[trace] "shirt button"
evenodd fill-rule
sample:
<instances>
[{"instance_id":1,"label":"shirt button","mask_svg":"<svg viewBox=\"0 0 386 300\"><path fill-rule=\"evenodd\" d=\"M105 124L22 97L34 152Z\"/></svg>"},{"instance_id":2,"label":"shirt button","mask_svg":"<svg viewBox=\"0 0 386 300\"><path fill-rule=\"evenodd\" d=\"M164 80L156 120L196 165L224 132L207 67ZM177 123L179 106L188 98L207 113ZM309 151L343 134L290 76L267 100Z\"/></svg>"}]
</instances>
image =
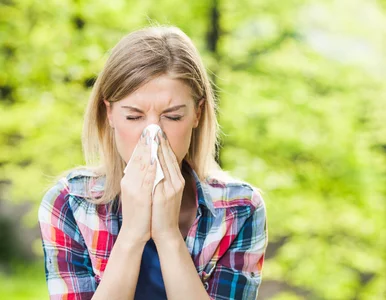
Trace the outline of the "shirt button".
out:
<instances>
[{"instance_id":1,"label":"shirt button","mask_svg":"<svg viewBox=\"0 0 386 300\"><path fill-rule=\"evenodd\" d=\"M251 272L251 276L254 277L255 277L255 273L253 272Z\"/></svg>"},{"instance_id":2,"label":"shirt button","mask_svg":"<svg viewBox=\"0 0 386 300\"><path fill-rule=\"evenodd\" d=\"M208 290L209 286L208 282L205 282L204 285L205 289Z\"/></svg>"}]
</instances>

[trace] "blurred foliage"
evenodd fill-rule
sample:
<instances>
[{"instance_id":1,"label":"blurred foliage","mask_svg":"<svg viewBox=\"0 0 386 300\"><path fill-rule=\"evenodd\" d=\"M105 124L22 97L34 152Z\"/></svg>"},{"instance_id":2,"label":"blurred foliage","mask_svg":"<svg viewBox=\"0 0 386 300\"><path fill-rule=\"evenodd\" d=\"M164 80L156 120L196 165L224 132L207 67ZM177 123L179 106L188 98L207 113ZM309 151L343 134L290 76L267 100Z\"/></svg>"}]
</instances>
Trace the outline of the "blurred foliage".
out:
<instances>
[{"instance_id":1,"label":"blurred foliage","mask_svg":"<svg viewBox=\"0 0 386 300\"><path fill-rule=\"evenodd\" d=\"M25 299L32 300L40 300L48 298L47 293L47 288L44 282L44 276L36 276L36 274L41 274L42 265L44 265L44 261L40 259L35 262L35 263L27 265L15 264L13 266L13 271L11 276L0 273L1 286L0 293L0 299L25 300Z\"/></svg>"},{"instance_id":2,"label":"blurred foliage","mask_svg":"<svg viewBox=\"0 0 386 300\"><path fill-rule=\"evenodd\" d=\"M220 160L223 168L263 190L268 212L269 242L260 294L263 299L384 299L386 276L385 198L386 194L386 88L384 82L386 75L386 24L385 1L313 0L289 0L285 1L247 0L178 1L174 0L146 1L23 1L2 0L0 4L0 167L1 193L6 200L14 203L31 202L35 207L22 219L27 225L36 225L37 208L45 188L52 183L51 179L64 170L83 163L80 140L83 115L93 82L108 56L109 50L127 33L153 22L178 26L191 37L199 49L216 86L219 99L219 120L224 132ZM5 297L0 293L2 299L38 299L45 287L43 266L39 269L40 277L20 278L17 272L12 276L17 280L6 281ZM281 287L276 294L267 288L272 282ZM16 287L18 283L25 289L31 288L24 297Z\"/></svg>"}]
</instances>

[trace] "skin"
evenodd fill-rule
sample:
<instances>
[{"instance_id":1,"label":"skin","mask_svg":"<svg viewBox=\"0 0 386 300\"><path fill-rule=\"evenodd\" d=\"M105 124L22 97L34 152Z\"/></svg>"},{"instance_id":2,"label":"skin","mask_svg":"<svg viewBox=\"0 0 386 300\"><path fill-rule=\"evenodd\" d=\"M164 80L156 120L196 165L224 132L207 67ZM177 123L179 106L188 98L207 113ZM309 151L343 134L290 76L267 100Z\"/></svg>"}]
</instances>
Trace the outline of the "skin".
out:
<instances>
[{"instance_id":1,"label":"skin","mask_svg":"<svg viewBox=\"0 0 386 300\"><path fill-rule=\"evenodd\" d=\"M136 90L136 91L117 102L111 105L108 101L104 100L107 110L107 115L110 126L114 128L115 139L118 151L120 155L126 163L129 161L144 129L151 124L158 124L166 135L170 150L171 160L175 155L180 171L182 166L182 162L188 151L191 140L192 130L198 126L201 115L202 107L204 99L201 100L196 111L190 88L180 80L172 79L166 75L162 75L150 81ZM194 220L196 211L195 196L195 185L193 179L187 174L181 173L184 180L187 184L183 188L180 212L178 218L178 222L181 233L186 236L190 227ZM186 106L170 112L164 112L167 108L183 105ZM134 108L138 109L143 112L138 112ZM162 169L167 169L166 166Z\"/></svg>"},{"instance_id":2,"label":"skin","mask_svg":"<svg viewBox=\"0 0 386 300\"><path fill-rule=\"evenodd\" d=\"M109 102L105 100L109 122L114 129L115 138L118 150L123 160L127 163L130 158L144 128L148 125L153 123L159 125L166 135L173 151L177 158L180 168L183 159L187 153L190 145L191 139L192 129L197 127L200 119L203 100L200 101L199 109L195 111L194 104L189 87L181 81L163 75L152 80L138 89L134 92L111 106ZM181 108L173 112L163 113L167 108L178 105L186 105L186 108ZM143 113L137 112L132 109L126 108L122 108L122 106L133 106L143 111ZM181 120L176 121L169 118L181 117ZM136 120L127 120L126 117L133 118L139 118Z\"/></svg>"},{"instance_id":3,"label":"skin","mask_svg":"<svg viewBox=\"0 0 386 300\"><path fill-rule=\"evenodd\" d=\"M200 103L199 109L195 112L189 88L180 81L162 76L151 81L132 94L120 101L112 108L106 103L110 125L114 127L118 151L127 163L144 129L147 125L154 123L159 125L166 134L166 139L159 134L158 139L160 143L158 150L158 155L165 177L156 187L151 207L137 203L135 215L130 208L126 213L130 218L122 226L125 230L120 231L109 258L102 280L92 299L133 299L139 271L142 253L146 243L140 238L134 238L133 232L125 229L132 228L141 221L146 224L148 217L151 224L151 236L156 245L160 261L162 274L168 299L210 299L201 282L180 230L182 205L186 189L185 178L181 172L181 163L187 152L189 147L192 129L197 127L200 118L202 101ZM155 173L155 164L151 165L147 162L143 162L143 157L148 157L146 144L143 137L140 141L139 153L135 153L132 167L134 172L145 185L144 191L148 194L151 190L151 183L154 179ZM133 105L141 109L143 113L123 111L122 105ZM187 106L173 113L163 113L168 107L181 104ZM126 116L135 117L141 116L137 121L126 120ZM182 117L180 121L174 121L167 118L178 116ZM128 222L136 217L133 226L127 226ZM125 180L121 182L121 187L126 187ZM130 189L124 189L128 194ZM147 210L152 210L150 215Z\"/></svg>"},{"instance_id":4,"label":"skin","mask_svg":"<svg viewBox=\"0 0 386 300\"><path fill-rule=\"evenodd\" d=\"M176 300L181 299L210 299L202 284L185 243L178 229L178 217L180 213L182 194L185 182L180 170L176 156L172 155L172 150L168 141L159 135L161 143L158 153L160 162L165 174L165 179L160 182L156 187L152 205L151 232L152 237L156 245L160 261L162 275L168 299Z\"/></svg>"}]
</instances>

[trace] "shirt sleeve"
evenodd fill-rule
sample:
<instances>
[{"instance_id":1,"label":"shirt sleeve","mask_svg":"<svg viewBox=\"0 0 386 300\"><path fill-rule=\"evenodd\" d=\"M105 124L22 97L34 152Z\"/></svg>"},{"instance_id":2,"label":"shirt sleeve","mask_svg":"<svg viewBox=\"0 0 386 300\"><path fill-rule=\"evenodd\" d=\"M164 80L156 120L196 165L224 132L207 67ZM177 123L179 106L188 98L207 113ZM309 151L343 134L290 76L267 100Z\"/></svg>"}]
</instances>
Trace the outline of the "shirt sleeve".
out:
<instances>
[{"instance_id":1,"label":"shirt sleeve","mask_svg":"<svg viewBox=\"0 0 386 300\"><path fill-rule=\"evenodd\" d=\"M96 289L96 284L91 265L86 245L80 233L72 212L69 202L68 184L66 178L62 178L57 184L49 189L45 194L39 207L38 216L44 255L46 280L48 288L50 299L75 299L91 299Z\"/></svg>"},{"instance_id":2,"label":"shirt sleeve","mask_svg":"<svg viewBox=\"0 0 386 300\"><path fill-rule=\"evenodd\" d=\"M223 299L252 300L257 299L258 291L262 281L262 271L265 253L268 242L268 235L265 204L259 193L254 189L253 197L259 200L258 205L244 223L236 237L228 249L218 261L212 274L208 280L204 285L211 299Z\"/></svg>"}]
</instances>

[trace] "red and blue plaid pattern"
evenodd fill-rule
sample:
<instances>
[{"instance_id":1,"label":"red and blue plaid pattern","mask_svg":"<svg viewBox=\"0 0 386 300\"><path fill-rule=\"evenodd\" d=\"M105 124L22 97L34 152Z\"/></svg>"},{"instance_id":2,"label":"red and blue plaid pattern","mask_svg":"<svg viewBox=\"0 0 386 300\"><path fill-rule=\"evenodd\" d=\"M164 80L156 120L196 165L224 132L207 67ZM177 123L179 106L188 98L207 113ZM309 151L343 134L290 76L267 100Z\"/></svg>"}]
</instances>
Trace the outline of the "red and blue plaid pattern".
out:
<instances>
[{"instance_id":1,"label":"red and blue plaid pattern","mask_svg":"<svg viewBox=\"0 0 386 300\"><path fill-rule=\"evenodd\" d=\"M190 168L196 182L197 217L186 238L186 244L198 273L211 299L256 299L262 279L262 271L265 253L268 242L268 235L265 204L259 190L245 182L237 181L223 181L208 176L204 182L200 181L194 170ZM109 212L108 205L96 205L85 201L84 181L86 177L92 178L94 193L103 192L104 177L97 178L90 170L77 170L58 181L56 185L46 192L40 205L38 214L45 260L45 270L50 299L91 299L101 279L122 223L122 214L119 205Z\"/></svg>"}]
</instances>

